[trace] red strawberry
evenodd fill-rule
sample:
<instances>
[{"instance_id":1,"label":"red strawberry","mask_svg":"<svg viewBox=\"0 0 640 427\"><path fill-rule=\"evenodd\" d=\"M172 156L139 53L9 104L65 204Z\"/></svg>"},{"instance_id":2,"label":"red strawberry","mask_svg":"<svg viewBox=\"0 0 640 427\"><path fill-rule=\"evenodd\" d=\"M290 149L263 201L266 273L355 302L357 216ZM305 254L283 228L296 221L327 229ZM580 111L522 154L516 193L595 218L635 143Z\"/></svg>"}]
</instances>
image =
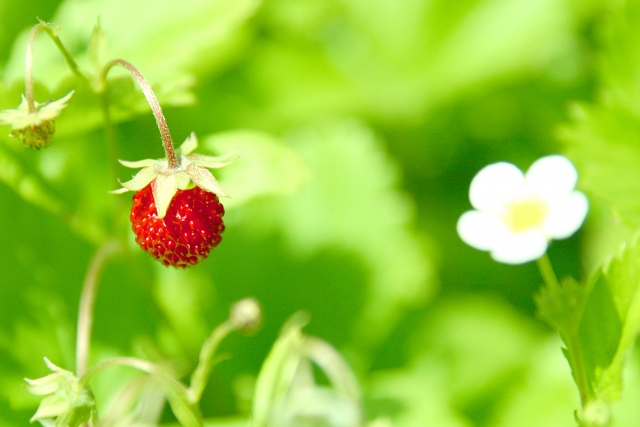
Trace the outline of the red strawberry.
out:
<instances>
[{"instance_id":1,"label":"red strawberry","mask_svg":"<svg viewBox=\"0 0 640 427\"><path fill-rule=\"evenodd\" d=\"M212 249L220 243L224 225L222 219L224 209L217 197L226 195L208 168L221 168L231 163L229 156L215 157L191 153L197 146L196 136L192 134L174 154L171 143L165 146L168 154L166 159L153 160L149 159L135 162L119 161L125 166L142 169L129 181L120 183L123 188L111 192L117 194L129 191L135 191L130 217L137 243L153 257L167 266L184 268L195 264L207 257Z\"/></svg>"},{"instance_id":2,"label":"red strawberry","mask_svg":"<svg viewBox=\"0 0 640 427\"><path fill-rule=\"evenodd\" d=\"M152 191L152 185L150 184L134 194L130 217L133 230L136 236L136 242L153 257L161 262L166 266L185 268L196 264L201 260L207 257L212 249L221 242L221 234L225 228L222 219L224 208L219 202L217 196L198 187L186 190L178 190L171 202L163 219L158 218Z\"/></svg>"}]
</instances>

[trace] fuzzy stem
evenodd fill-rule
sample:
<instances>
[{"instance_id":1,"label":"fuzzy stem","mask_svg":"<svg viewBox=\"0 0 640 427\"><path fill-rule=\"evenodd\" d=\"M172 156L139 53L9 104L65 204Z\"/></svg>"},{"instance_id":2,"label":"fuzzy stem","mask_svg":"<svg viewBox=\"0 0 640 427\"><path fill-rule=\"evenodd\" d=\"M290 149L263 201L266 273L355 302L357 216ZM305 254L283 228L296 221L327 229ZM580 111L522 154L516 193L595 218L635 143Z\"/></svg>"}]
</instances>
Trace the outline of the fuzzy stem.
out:
<instances>
[{"instance_id":1,"label":"fuzzy stem","mask_svg":"<svg viewBox=\"0 0 640 427\"><path fill-rule=\"evenodd\" d=\"M78 377L82 376L86 370L88 360L94 312L95 302L97 292L99 276L106 260L112 255L120 249L120 244L115 241L109 241L102 246L95 254L88 269L83 286L79 310L77 330L76 353L76 373Z\"/></svg>"},{"instance_id":2,"label":"fuzzy stem","mask_svg":"<svg viewBox=\"0 0 640 427\"><path fill-rule=\"evenodd\" d=\"M199 401L201 397L215 363L214 356L217 349L224 338L231 332L236 329L230 320L216 327L209 337L204 343L200 353L198 365L192 375L188 394L190 402L195 403Z\"/></svg>"},{"instance_id":3,"label":"fuzzy stem","mask_svg":"<svg viewBox=\"0 0 640 427\"><path fill-rule=\"evenodd\" d=\"M88 83L86 76L81 72L75 61L64 46L58 36L56 31L47 24L41 21L32 28L29 38L25 58L25 90L29 113L35 113L35 106L33 86L33 47L37 33L42 30L47 33L56 45L64 57L71 71L78 77Z\"/></svg>"},{"instance_id":4,"label":"fuzzy stem","mask_svg":"<svg viewBox=\"0 0 640 427\"><path fill-rule=\"evenodd\" d=\"M151 87L138 70L130 63L121 59L115 59L107 63L102 70L101 79L103 83L103 87L106 86L106 76L109 70L114 66L119 65L129 70L137 81L151 108L156 120L161 135L167 161L170 169L177 169L179 166L168 127L160 105Z\"/></svg>"}]
</instances>

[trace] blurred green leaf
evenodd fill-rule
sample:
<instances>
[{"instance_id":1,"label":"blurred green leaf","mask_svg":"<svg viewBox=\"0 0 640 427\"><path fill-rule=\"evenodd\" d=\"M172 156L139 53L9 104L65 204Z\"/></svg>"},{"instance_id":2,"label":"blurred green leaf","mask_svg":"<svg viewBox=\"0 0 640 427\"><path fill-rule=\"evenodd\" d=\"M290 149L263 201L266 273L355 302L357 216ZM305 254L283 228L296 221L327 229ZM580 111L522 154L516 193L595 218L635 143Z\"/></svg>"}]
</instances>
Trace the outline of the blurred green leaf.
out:
<instances>
[{"instance_id":1,"label":"blurred green leaf","mask_svg":"<svg viewBox=\"0 0 640 427\"><path fill-rule=\"evenodd\" d=\"M279 202L280 207L277 219L283 232L297 252L309 255L333 246L350 250L359 257L370 272L367 300L355 333L356 342L366 346L377 343L386 336L404 310L420 307L428 300L436 284L434 260L430 257L425 239L411 229L413 205L408 195L398 190L399 178L398 167L383 150L380 142L371 130L354 120L328 123L296 132L287 138L290 145L310 167L311 177L300 193Z\"/></svg>"},{"instance_id":2,"label":"blurred green leaf","mask_svg":"<svg viewBox=\"0 0 640 427\"><path fill-rule=\"evenodd\" d=\"M621 220L635 228L640 226L640 203L635 195L640 191L640 99L640 86L638 78L640 71L640 36L635 29L640 23L640 5L634 2L607 5L606 18L595 33L601 48L599 59L600 75L599 99L596 104L578 103L571 108L571 122L560 129L558 138L564 143L567 154L575 163L580 173L580 185L593 197L600 199L609 205Z\"/></svg>"},{"instance_id":3,"label":"blurred green leaf","mask_svg":"<svg viewBox=\"0 0 640 427\"><path fill-rule=\"evenodd\" d=\"M268 129L283 122L304 123L310 118L322 118L336 115L369 117L384 123L414 123L438 106L473 92L494 81L522 78L555 64L559 73L577 72L579 60L574 53L576 41L572 32L573 18L568 2L552 0L529 1L525 0L469 1L462 2L410 0L401 2L386 0L371 2L359 0L316 2L279 0L265 3L266 27L275 36L263 42L260 50L251 58L243 75L259 88L261 105L268 101L268 107L251 116L251 123L261 123Z\"/></svg>"},{"instance_id":4,"label":"blurred green leaf","mask_svg":"<svg viewBox=\"0 0 640 427\"><path fill-rule=\"evenodd\" d=\"M637 238L634 242L623 248L620 254L604 269L602 283L608 289L603 289L599 294L604 294L607 298L600 298L594 304L600 305L591 313L584 312L586 317L588 313L595 317L585 326L601 330L591 332L600 336L603 348L598 351L604 351L604 356L612 359L608 366L594 366L597 381L593 386L598 398L611 402L621 399L622 378L624 363L640 332L640 245ZM614 304L618 319L613 318L610 314L603 316L602 311L607 309L610 304ZM616 336L616 331L620 331L619 340L616 346L612 346L611 339ZM615 353L611 354L611 350L615 348ZM596 354L591 356L597 358Z\"/></svg>"},{"instance_id":5,"label":"blurred green leaf","mask_svg":"<svg viewBox=\"0 0 640 427\"><path fill-rule=\"evenodd\" d=\"M195 72L210 72L223 64L230 54L235 52L239 35L238 30L255 11L260 4L260 0L244 0L238 1L222 0L208 1L200 0L181 4L166 0L160 2L148 0L132 3L125 0L118 0L105 3L98 1L66 0L59 7L53 21L61 24L61 39L81 66L87 67L90 59L87 50L91 30L99 18L101 30L106 34L106 58L124 58L134 63L151 83L161 82L165 85L192 79ZM51 46L51 42L43 35L35 42L35 75L47 76L46 81L50 88L58 84L62 78L70 73L59 52ZM23 78L23 61L26 42L26 33L16 40L14 51L5 71L5 81ZM148 19L139 19L142 15Z\"/></svg>"},{"instance_id":6,"label":"blurred green leaf","mask_svg":"<svg viewBox=\"0 0 640 427\"><path fill-rule=\"evenodd\" d=\"M213 152L219 154L233 152L237 159L233 164L217 172L223 177L220 181L226 192L231 195L231 199L225 203L225 207L236 208L256 198L270 196L291 196L299 192L304 183L308 180L310 173L307 166L298 153L283 144L283 141L268 134L255 131L233 131L208 136L204 141L203 146Z\"/></svg>"},{"instance_id":7,"label":"blurred green leaf","mask_svg":"<svg viewBox=\"0 0 640 427\"><path fill-rule=\"evenodd\" d=\"M350 367L338 352L328 343L318 338L307 336L302 333L301 329L308 321L307 316L300 312L293 315L283 327L281 334L273 346L262 367L256 383L253 406L251 425L255 427L280 426L294 427L311 423L330 426L353 427L362 425L361 398L358 383ZM325 375L329 382L328 387L318 384L313 370L312 363Z\"/></svg>"},{"instance_id":8,"label":"blurred green leaf","mask_svg":"<svg viewBox=\"0 0 640 427\"><path fill-rule=\"evenodd\" d=\"M571 412L577 397L566 363L557 350L558 341L537 331L535 324L496 298L458 297L438 302L415 334L408 361L403 367L376 373L371 380L368 395L370 401L368 406L373 415L390 417L394 426L472 426L479 425L495 427L519 425L534 426L559 426L572 425L573 416Z\"/></svg>"},{"instance_id":9,"label":"blurred green leaf","mask_svg":"<svg viewBox=\"0 0 640 427\"><path fill-rule=\"evenodd\" d=\"M619 219L634 227L640 226L640 200L635 196L640 190L640 120L636 114L619 105L607 104L592 106L575 104L572 110L573 123L562 128L559 135L564 144L567 155L572 159L580 173L580 185L591 197L601 200L614 210Z\"/></svg>"}]
</instances>

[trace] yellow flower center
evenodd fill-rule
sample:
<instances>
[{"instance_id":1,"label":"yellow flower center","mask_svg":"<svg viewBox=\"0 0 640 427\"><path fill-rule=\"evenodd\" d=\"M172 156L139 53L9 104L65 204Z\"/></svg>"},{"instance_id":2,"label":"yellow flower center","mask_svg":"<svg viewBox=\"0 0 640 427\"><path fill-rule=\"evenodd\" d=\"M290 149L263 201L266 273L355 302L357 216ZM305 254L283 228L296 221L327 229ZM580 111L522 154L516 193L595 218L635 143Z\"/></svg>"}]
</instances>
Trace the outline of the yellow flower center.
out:
<instances>
[{"instance_id":1,"label":"yellow flower center","mask_svg":"<svg viewBox=\"0 0 640 427\"><path fill-rule=\"evenodd\" d=\"M538 197L531 196L520 200L516 200L508 204L506 208L506 213L503 218L507 226L515 233L520 233L528 230L532 228L537 228L541 226L547 216L549 209L546 203Z\"/></svg>"}]
</instances>

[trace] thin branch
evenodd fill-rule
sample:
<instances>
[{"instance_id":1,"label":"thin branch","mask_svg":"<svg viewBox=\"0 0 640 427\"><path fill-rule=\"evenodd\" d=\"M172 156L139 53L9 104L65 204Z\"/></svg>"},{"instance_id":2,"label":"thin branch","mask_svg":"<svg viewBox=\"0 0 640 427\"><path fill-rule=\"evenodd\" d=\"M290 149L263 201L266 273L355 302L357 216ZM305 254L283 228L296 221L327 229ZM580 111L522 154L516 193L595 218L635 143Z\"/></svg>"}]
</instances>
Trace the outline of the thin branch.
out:
<instances>
[{"instance_id":1,"label":"thin branch","mask_svg":"<svg viewBox=\"0 0 640 427\"><path fill-rule=\"evenodd\" d=\"M95 303L99 281L99 277L107 259L121 249L118 241L108 241L96 252L89 266L83 285L82 293L80 301L77 330L76 351L76 373L79 378L85 373L87 367L94 314Z\"/></svg>"},{"instance_id":2,"label":"thin branch","mask_svg":"<svg viewBox=\"0 0 640 427\"><path fill-rule=\"evenodd\" d=\"M179 165L175 152L171 136L164 115L157 99L151 87L138 70L130 63L122 59L115 59L107 63L102 70L101 77L103 88L106 87L106 76L109 70L114 66L119 65L129 70L137 81L151 108L156 120L162 139L163 145L168 163L170 169L177 169Z\"/></svg>"}]
</instances>

